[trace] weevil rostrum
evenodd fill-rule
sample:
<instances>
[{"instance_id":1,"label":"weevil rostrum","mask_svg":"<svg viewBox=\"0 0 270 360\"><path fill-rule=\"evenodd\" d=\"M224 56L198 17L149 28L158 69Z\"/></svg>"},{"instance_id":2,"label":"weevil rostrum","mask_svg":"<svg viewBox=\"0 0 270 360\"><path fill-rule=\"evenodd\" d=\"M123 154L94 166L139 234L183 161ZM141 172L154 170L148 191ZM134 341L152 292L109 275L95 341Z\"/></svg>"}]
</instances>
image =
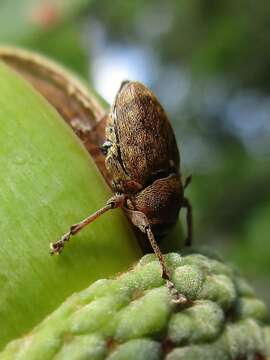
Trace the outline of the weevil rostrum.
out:
<instances>
[{"instance_id":1,"label":"weevil rostrum","mask_svg":"<svg viewBox=\"0 0 270 360\"><path fill-rule=\"evenodd\" d=\"M192 178L187 178L185 184L182 184L180 170L180 157L172 127L164 110L155 95L144 85L138 82L126 81L122 83L108 117L105 133L105 141L101 149L105 155L105 166L112 179L111 185L115 195L107 201L106 205L80 222L71 226L68 232L58 241L51 244L51 254L59 254L68 240L101 215L111 209L122 208L132 223L146 235L154 251L160 262L162 270L162 276L166 281L175 302L183 303L187 301L186 297L178 292L171 280L170 274L158 245L157 240L171 229L177 221L180 209L186 207L187 215L187 236L186 245L190 245L192 237L192 209L188 200L184 195L184 190Z\"/></svg>"}]
</instances>

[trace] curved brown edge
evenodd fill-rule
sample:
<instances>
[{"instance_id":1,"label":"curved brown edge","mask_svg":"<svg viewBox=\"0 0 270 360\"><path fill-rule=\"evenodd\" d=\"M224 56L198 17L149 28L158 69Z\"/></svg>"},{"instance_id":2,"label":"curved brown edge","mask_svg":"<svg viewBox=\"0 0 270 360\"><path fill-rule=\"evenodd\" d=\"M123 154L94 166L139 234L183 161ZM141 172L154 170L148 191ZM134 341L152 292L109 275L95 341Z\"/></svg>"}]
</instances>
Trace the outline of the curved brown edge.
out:
<instances>
[{"instance_id":1,"label":"curved brown edge","mask_svg":"<svg viewBox=\"0 0 270 360\"><path fill-rule=\"evenodd\" d=\"M110 178L104 165L104 155L100 152L100 147L104 141L105 127L108 114L108 110L101 104L96 95L85 86L73 74L59 66L58 64L37 53L16 48L10 47L0 47L0 59L9 66L11 67L32 84L35 89L45 97L48 101L59 113L80 139L89 153L90 153L108 184L110 185Z\"/></svg>"}]
</instances>

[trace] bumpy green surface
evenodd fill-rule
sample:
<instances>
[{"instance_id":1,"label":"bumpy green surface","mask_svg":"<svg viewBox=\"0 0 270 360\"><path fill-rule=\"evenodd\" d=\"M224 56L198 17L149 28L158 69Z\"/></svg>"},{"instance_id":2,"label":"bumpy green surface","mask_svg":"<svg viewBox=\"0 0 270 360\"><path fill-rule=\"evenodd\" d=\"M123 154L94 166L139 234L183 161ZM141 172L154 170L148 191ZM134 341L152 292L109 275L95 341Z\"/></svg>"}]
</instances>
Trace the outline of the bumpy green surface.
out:
<instances>
[{"instance_id":1,"label":"bumpy green surface","mask_svg":"<svg viewBox=\"0 0 270 360\"><path fill-rule=\"evenodd\" d=\"M193 302L185 307L174 304L160 275L160 267L154 255L145 255L135 268L113 280L99 280L85 290L70 297L60 307L24 338L11 342L0 355L1 360L15 359L26 360L66 359L77 360L89 359L96 360L106 359L115 360L154 360L158 359L175 360L211 359L220 360L240 359L259 360L266 359L270 349L270 328L268 324L268 314L265 306L256 296L254 292L245 281L229 267L216 259L199 254L189 254L182 256L176 253L165 256L178 290L187 295Z\"/></svg>"}]
</instances>

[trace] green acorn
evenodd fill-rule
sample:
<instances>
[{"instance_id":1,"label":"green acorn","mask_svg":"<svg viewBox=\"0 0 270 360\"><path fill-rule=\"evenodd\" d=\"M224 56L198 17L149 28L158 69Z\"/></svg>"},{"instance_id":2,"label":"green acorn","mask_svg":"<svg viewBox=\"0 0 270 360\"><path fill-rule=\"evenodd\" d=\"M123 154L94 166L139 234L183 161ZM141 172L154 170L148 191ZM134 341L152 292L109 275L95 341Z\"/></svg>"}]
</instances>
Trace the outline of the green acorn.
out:
<instances>
[{"instance_id":1,"label":"green acorn","mask_svg":"<svg viewBox=\"0 0 270 360\"><path fill-rule=\"evenodd\" d=\"M160 275L160 266L154 255L147 255L131 270L114 279L97 281L85 290L74 294L32 331L20 339L10 342L0 356L1 360L17 359L24 360L68 359L73 360L84 359L99 360L103 359L118 360L156 360L160 359L173 360L191 360L195 359L232 360L237 359L262 360L270 356L270 328L268 324L268 312L263 302L256 298L256 294L238 274L219 260L196 253L182 256L176 253L171 253L166 256L166 261L173 275L173 280L178 290L187 296L190 301L185 307L174 304L163 280Z\"/></svg>"}]
</instances>

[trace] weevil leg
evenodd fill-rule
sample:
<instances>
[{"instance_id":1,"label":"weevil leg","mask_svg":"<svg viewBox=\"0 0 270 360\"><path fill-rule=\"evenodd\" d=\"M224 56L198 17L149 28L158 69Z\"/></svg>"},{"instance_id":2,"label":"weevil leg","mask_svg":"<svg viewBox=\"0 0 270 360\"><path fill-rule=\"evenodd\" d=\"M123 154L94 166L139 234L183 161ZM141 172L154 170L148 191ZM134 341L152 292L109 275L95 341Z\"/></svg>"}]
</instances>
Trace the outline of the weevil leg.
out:
<instances>
[{"instance_id":1,"label":"weevil leg","mask_svg":"<svg viewBox=\"0 0 270 360\"><path fill-rule=\"evenodd\" d=\"M184 187L183 185L184 190L188 187L192 180L192 175L189 175L185 180Z\"/></svg>"},{"instance_id":2,"label":"weevil leg","mask_svg":"<svg viewBox=\"0 0 270 360\"><path fill-rule=\"evenodd\" d=\"M109 199L104 207L103 207L80 222L72 225L67 233L63 235L61 239L54 243L50 243L50 254L52 255L56 254L60 254L63 249L66 242L69 241L70 237L78 233L79 232L89 224L106 212L112 209L123 207L125 201L126 195L122 194L118 194Z\"/></svg>"},{"instance_id":3,"label":"weevil leg","mask_svg":"<svg viewBox=\"0 0 270 360\"><path fill-rule=\"evenodd\" d=\"M152 231L150 225L147 225L145 229L148 238L155 253L155 254L158 258L162 268L162 278L166 280L166 283L169 290L172 296L173 302L177 303L178 304L186 304L188 301L185 295L179 293L175 286L171 280L171 276L169 271L165 264L165 260L163 255L155 239Z\"/></svg>"},{"instance_id":4,"label":"weevil leg","mask_svg":"<svg viewBox=\"0 0 270 360\"><path fill-rule=\"evenodd\" d=\"M129 208L124 207L125 212L133 224L139 228L142 232L146 233L146 234L155 254L159 260L162 270L162 278L166 280L166 283L173 300L173 302L180 304L186 304L189 300L182 294L180 294L171 280L171 276L169 271L165 263L164 257L156 241L150 225L146 215L139 211L133 210L127 209Z\"/></svg>"},{"instance_id":5,"label":"weevil leg","mask_svg":"<svg viewBox=\"0 0 270 360\"><path fill-rule=\"evenodd\" d=\"M192 244L192 240L193 234L192 236L193 224L192 207L188 199L184 197L182 207L184 207L186 210L186 214L187 232L187 237L185 243L186 246L191 246Z\"/></svg>"}]
</instances>

